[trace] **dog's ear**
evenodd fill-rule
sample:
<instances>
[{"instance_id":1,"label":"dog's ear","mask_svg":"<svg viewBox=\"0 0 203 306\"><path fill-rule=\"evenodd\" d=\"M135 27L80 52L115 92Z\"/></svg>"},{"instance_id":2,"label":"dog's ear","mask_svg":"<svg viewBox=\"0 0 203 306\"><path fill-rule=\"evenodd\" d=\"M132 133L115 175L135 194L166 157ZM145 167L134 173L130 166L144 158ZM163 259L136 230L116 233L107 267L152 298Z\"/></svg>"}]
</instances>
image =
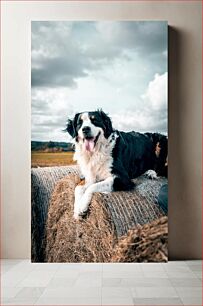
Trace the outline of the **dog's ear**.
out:
<instances>
[{"instance_id":1,"label":"dog's ear","mask_svg":"<svg viewBox=\"0 0 203 306\"><path fill-rule=\"evenodd\" d=\"M107 114L101 109L100 111L99 109L99 112L101 116L105 126L104 136L107 138L110 136L113 131L113 129L111 120Z\"/></svg>"},{"instance_id":2,"label":"dog's ear","mask_svg":"<svg viewBox=\"0 0 203 306\"><path fill-rule=\"evenodd\" d=\"M76 135L74 126L73 121L74 120L68 119L66 127L64 131L68 132L74 139Z\"/></svg>"},{"instance_id":3,"label":"dog's ear","mask_svg":"<svg viewBox=\"0 0 203 306\"><path fill-rule=\"evenodd\" d=\"M69 119L68 119L66 127L64 131L67 132L74 138L77 136L76 125L77 125L77 121L79 114L80 113L76 114L73 120Z\"/></svg>"}]
</instances>

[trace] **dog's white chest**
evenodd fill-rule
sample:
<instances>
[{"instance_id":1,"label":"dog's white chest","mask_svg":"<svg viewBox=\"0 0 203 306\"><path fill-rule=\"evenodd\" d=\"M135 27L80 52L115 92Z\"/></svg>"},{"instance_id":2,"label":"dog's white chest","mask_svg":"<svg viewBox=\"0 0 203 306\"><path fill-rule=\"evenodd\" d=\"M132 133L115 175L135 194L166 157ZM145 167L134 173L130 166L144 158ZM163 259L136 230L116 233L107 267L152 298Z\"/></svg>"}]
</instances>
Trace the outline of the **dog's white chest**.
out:
<instances>
[{"instance_id":1,"label":"dog's white chest","mask_svg":"<svg viewBox=\"0 0 203 306\"><path fill-rule=\"evenodd\" d=\"M110 155L108 156L101 153L98 153L89 161L88 166L90 174L90 176L92 176L95 181L99 181L103 180L107 178L111 175L112 158Z\"/></svg>"},{"instance_id":2,"label":"dog's white chest","mask_svg":"<svg viewBox=\"0 0 203 306\"><path fill-rule=\"evenodd\" d=\"M85 152L79 148L76 148L75 157L82 173L84 176L87 182L91 182L92 183L104 180L112 175L111 172L112 165L113 161L112 154L112 147L110 146L107 147L105 146L100 148L100 150L97 150L92 154Z\"/></svg>"}]
</instances>

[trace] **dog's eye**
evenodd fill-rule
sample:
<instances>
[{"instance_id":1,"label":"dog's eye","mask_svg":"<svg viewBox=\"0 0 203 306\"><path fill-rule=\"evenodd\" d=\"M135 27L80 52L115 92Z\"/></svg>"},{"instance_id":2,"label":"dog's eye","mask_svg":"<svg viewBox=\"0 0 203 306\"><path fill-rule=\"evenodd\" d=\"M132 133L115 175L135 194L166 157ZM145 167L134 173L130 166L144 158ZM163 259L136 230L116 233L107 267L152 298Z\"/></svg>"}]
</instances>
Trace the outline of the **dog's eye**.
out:
<instances>
[{"instance_id":1,"label":"dog's eye","mask_svg":"<svg viewBox=\"0 0 203 306\"><path fill-rule=\"evenodd\" d=\"M90 116L91 121L95 121L96 117L95 119L95 116Z\"/></svg>"}]
</instances>

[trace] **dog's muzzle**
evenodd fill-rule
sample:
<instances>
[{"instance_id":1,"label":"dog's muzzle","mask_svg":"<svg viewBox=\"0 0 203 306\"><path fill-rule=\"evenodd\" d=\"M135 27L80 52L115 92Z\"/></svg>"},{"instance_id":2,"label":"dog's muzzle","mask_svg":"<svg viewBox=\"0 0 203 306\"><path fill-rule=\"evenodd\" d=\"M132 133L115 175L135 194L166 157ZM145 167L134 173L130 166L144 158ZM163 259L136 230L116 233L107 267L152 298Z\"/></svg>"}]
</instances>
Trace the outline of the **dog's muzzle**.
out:
<instances>
[{"instance_id":1,"label":"dog's muzzle","mask_svg":"<svg viewBox=\"0 0 203 306\"><path fill-rule=\"evenodd\" d=\"M83 135L85 136L83 141L84 141L85 150L90 151L88 152L93 152L94 149L100 135L100 131L96 137L87 136Z\"/></svg>"}]
</instances>

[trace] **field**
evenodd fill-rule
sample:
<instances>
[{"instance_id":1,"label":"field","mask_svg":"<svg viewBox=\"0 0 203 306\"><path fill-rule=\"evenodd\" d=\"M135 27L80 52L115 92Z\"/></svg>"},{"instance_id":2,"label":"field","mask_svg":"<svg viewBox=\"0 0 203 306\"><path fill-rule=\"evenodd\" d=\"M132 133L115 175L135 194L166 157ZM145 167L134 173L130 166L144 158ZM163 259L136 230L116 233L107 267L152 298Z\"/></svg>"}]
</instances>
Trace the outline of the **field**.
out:
<instances>
[{"instance_id":1,"label":"field","mask_svg":"<svg viewBox=\"0 0 203 306\"><path fill-rule=\"evenodd\" d=\"M58 166L64 166L72 164L75 164L75 162L73 162L73 152L55 152L57 153L44 152L32 151L31 156L31 167L35 167L33 168L39 167Z\"/></svg>"}]
</instances>

